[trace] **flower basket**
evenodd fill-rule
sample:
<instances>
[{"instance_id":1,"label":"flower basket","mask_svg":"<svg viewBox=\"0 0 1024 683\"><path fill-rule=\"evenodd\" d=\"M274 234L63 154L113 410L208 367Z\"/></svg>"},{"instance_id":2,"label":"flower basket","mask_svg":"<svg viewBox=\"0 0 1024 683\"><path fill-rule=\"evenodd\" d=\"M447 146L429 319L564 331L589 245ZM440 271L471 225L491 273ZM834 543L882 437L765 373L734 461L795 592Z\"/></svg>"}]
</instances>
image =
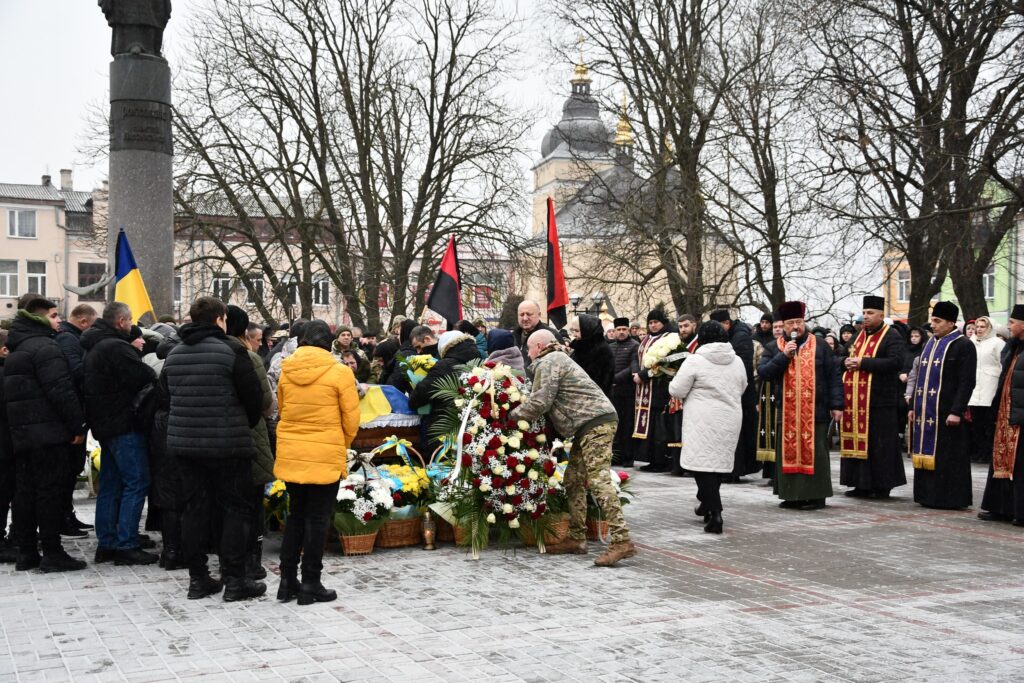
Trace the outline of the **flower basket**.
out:
<instances>
[{"instance_id":1,"label":"flower basket","mask_svg":"<svg viewBox=\"0 0 1024 683\"><path fill-rule=\"evenodd\" d=\"M455 527L441 517L439 515L436 519L436 540L439 542L455 542Z\"/></svg>"},{"instance_id":2,"label":"flower basket","mask_svg":"<svg viewBox=\"0 0 1024 683\"><path fill-rule=\"evenodd\" d=\"M607 542L609 535L609 526L607 521L602 519L601 520L588 518L586 521L587 535L588 540Z\"/></svg>"},{"instance_id":3,"label":"flower basket","mask_svg":"<svg viewBox=\"0 0 1024 683\"><path fill-rule=\"evenodd\" d=\"M375 543L376 547L385 549L390 548L400 548L420 545L423 541L422 530L422 520L420 516L404 519L388 519L381 527L377 534Z\"/></svg>"},{"instance_id":4,"label":"flower basket","mask_svg":"<svg viewBox=\"0 0 1024 683\"><path fill-rule=\"evenodd\" d=\"M568 537L570 527L568 515L554 515L548 517L546 526L543 535L545 545L554 544L563 540ZM533 530L530 525L524 525L520 528L522 541L527 545L533 546L537 546L537 540Z\"/></svg>"},{"instance_id":5,"label":"flower basket","mask_svg":"<svg viewBox=\"0 0 1024 683\"><path fill-rule=\"evenodd\" d=\"M366 555L372 553L378 533L376 531L372 533L356 535L340 535L343 554L347 556L362 555Z\"/></svg>"}]
</instances>

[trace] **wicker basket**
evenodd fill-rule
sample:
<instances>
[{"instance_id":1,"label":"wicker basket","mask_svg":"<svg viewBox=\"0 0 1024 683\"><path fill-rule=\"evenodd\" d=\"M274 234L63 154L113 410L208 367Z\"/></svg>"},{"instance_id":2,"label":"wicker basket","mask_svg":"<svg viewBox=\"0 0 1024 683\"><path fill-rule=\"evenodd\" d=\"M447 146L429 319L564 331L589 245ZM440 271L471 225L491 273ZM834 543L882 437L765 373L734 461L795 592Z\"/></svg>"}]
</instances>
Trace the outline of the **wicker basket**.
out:
<instances>
[{"instance_id":1,"label":"wicker basket","mask_svg":"<svg viewBox=\"0 0 1024 683\"><path fill-rule=\"evenodd\" d=\"M436 520L436 541L441 542L455 542L455 531L453 526L441 517L437 515Z\"/></svg>"},{"instance_id":2,"label":"wicker basket","mask_svg":"<svg viewBox=\"0 0 1024 683\"><path fill-rule=\"evenodd\" d=\"M587 539L594 541L606 541L609 537L609 526L607 521L588 518L586 522L587 534Z\"/></svg>"},{"instance_id":3,"label":"wicker basket","mask_svg":"<svg viewBox=\"0 0 1024 683\"><path fill-rule=\"evenodd\" d=\"M340 536L343 553L347 556L356 555L366 555L372 553L378 532L374 532L370 534L352 535L342 535Z\"/></svg>"},{"instance_id":4,"label":"wicker basket","mask_svg":"<svg viewBox=\"0 0 1024 683\"><path fill-rule=\"evenodd\" d=\"M556 543L568 538L570 526L568 516L563 516L552 520L544 534L544 543L547 545ZM521 536L525 544L531 546L536 546L536 538L531 527L527 526L521 527Z\"/></svg>"},{"instance_id":5,"label":"wicker basket","mask_svg":"<svg viewBox=\"0 0 1024 683\"><path fill-rule=\"evenodd\" d=\"M422 532L422 518L417 516L409 519L389 519L381 527L377 534L375 544L376 548L400 548L420 545L423 541Z\"/></svg>"}]
</instances>

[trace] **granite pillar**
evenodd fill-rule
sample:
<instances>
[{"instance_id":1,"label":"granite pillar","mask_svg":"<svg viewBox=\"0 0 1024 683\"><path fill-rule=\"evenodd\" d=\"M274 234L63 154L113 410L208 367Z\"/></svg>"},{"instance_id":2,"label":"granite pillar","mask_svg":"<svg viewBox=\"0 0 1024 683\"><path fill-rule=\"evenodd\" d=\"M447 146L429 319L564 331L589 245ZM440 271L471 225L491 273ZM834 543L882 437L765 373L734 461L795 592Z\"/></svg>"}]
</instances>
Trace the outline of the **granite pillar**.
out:
<instances>
[{"instance_id":1,"label":"granite pillar","mask_svg":"<svg viewBox=\"0 0 1024 683\"><path fill-rule=\"evenodd\" d=\"M173 168L170 68L162 57L144 54L117 54L110 65L110 135L108 243L112 273L117 233L123 228L128 238L157 316L173 313L174 242Z\"/></svg>"}]
</instances>

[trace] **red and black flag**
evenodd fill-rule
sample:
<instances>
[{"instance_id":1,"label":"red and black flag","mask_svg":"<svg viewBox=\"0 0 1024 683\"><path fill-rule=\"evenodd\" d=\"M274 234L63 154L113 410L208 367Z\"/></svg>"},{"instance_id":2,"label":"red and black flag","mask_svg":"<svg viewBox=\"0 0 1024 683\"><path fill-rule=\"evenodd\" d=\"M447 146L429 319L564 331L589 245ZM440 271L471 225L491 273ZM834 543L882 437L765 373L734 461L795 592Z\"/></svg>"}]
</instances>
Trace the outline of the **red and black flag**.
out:
<instances>
[{"instance_id":1,"label":"red and black flag","mask_svg":"<svg viewBox=\"0 0 1024 683\"><path fill-rule=\"evenodd\" d=\"M460 289L461 280L454 234L450 239L444 256L441 262L440 269L427 301L428 308L445 318L450 331L463 316Z\"/></svg>"},{"instance_id":2,"label":"red and black flag","mask_svg":"<svg viewBox=\"0 0 1024 683\"><path fill-rule=\"evenodd\" d=\"M569 298L561 260L553 200L549 197L547 202L547 302L548 322L557 329L563 328L567 322L567 315L566 308L569 303Z\"/></svg>"}]
</instances>

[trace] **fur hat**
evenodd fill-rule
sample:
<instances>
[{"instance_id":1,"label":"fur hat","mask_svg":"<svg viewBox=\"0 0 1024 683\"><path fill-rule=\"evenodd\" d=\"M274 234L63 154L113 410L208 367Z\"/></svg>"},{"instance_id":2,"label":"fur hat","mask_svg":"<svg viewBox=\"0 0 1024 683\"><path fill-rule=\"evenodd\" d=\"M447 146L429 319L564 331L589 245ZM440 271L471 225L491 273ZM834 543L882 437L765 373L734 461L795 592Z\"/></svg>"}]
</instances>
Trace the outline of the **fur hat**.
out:
<instances>
[{"instance_id":1,"label":"fur hat","mask_svg":"<svg viewBox=\"0 0 1024 683\"><path fill-rule=\"evenodd\" d=\"M781 320L802 319L806 317L806 305L800 301L788 301L779 306L779 316Z\"/></svg>"},{"instance_id":2,"label":"fur hat","mask_svg":"<svg viewBox=\"0 0 1024 683\"><path fill-rule=\"evenodd\" d=\"M667 316L662 308L655 308L649 312L646 320L648 323L653 320L656 320L667 326L669 323Z\"/></svg>"}]
</instances>

